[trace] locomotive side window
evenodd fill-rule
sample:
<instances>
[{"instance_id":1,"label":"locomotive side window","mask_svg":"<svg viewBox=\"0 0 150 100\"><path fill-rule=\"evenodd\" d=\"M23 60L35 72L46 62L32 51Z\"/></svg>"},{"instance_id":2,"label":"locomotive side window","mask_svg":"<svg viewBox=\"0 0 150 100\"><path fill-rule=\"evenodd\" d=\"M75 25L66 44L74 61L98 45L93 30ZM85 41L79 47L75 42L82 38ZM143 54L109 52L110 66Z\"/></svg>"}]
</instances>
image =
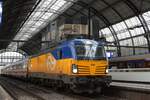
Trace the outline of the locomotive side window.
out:
<instances>
[{"instance_id":1,"label":"locomotive side window","mask_svg":"<svg viewBox=\"0 0 150 100\"><path fill-rule=\"evenodd\" d=\"M101 58L106 57L104 50L104 47L100 46L98 46L96 50L95 58L99 57L103 57Z\"/></svg>"},{"instance_id":2,"label":"locomotive side window","mask_svg":"<svg viewBox=\"0 0 150 100\"><path fill-rule=\"evenodd\" d=\"M59 59L62 59L62 50L58 50L57 53L57 55Z\"/></svg>"},{"instance_id":3,"label":"locomotive side window","mask_svg":"<svg viewBox=\"0 0 150 100\"><path fill-rule=\"evenodd\" d=\"M77 57L77 59L83 59L85 55L86 51L85 47L83 46L85 45L77 45L75 46Z\"/></svg>"},{"instance_id":4,"label":"locomotive side window","mask_svg":"<svg viewBox=\"0 0 150 100\"><path fill-rule=\"evenodd\" d=\"M62 51L63 50L58 51L60 52L59 58L62 59L62 54L63 56Z\"/></svg>"}]
</instances>

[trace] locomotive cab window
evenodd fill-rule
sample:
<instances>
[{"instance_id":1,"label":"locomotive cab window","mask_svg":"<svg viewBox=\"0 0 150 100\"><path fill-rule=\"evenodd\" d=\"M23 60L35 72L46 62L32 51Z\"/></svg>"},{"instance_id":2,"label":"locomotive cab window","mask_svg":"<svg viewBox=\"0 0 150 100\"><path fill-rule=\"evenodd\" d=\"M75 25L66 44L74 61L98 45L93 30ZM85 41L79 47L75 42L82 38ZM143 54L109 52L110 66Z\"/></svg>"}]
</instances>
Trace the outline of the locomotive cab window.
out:
<instances>
[{"instance_id":1,"label":"locomotive cab window","mask_svg":"<svg viewBox=\"0 0 150 100\"><path fill-rule=\"evenodd\" d=\"M76 58L78 59L82 59L80 60L85 59L91 59L95 60L106 59L105 50L104 52L104 47L99 45L87 44L83 44L81 45L75 45Z\"/></svg>"}]
</instances>

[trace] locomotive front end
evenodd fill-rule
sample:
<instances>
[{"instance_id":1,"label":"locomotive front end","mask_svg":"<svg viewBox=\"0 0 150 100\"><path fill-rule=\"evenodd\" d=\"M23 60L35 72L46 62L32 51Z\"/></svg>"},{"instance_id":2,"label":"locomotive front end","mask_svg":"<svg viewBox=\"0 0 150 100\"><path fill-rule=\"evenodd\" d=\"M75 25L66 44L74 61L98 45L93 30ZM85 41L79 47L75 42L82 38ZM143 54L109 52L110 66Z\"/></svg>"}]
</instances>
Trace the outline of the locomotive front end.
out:
<instances>
[{"instance_id":1,"label":"locomotive front end","mask_svg":"<svg viewBox=\"0 0 150 100\"><path fill-rule=\"evenodd\" d=\"M109 86L109 85L111 81L111 77L108 73L108 61L106 55L105 50L103 45L95 41L91 40L85 40L87 41L75 42L74 45L74 50L75 60L73 61L71 70L72 74L72 80L75 85L76 88L81 88L85 87L86 88L81 90L87 90L85 89L92 90L96 90L102 87Z\"/></svg>"}]
</instances>

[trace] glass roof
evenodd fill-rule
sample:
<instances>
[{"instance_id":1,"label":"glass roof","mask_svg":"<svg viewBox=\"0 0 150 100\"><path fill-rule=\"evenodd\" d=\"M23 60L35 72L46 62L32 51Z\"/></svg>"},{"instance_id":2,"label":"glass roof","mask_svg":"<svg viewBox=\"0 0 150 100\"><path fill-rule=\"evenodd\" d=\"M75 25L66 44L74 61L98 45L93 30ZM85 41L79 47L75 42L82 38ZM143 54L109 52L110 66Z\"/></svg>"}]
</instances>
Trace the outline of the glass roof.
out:
<instances>
[{"instance_id":1,"label":"glass roof","mask_svg":"<svg viewBox=\"0 0 150 100\"><path fill-rule=\"evenodd\" d=\"M4 52L0 54L0 64L3 63L8 63L6 64L14 62L21 60L25 58L24 55L21 54L17 52Z\"/></svg>"},{"instance_id":2,"label":"glass roof","mask_svg":"<svg viewBox=\"0 0 150 100\"><path fill-rule=\"evenodd\" d=\"M143 16L146 21L147 24L149 29L150 29L150 11L149 11L145 13L144 12Z\"/></svg>"},{"instance_id":3,"label":"glass roof","mask_svg":"<svg viewBox=\"0 0 150 100\"><path fill-rule=\"evenodd\" d=\"M22 28L19 31L15 37L14 40L27 40L31 38L31 37L37 33L42 29L51 21L62 13L73 4L76 0L41 0L41 1L35 9L27 20L24 24ZM16 48L16 43L10 43L8 47L9 48Z\"/></svg>"},{"instance_id":4,"label":"glass roof","mask_svg":"<svg viewBox=\"0 0 150 100\"><path fill-rule=\"evenodd\" d=\"M138 17L140 17L140 14L139 16L135 16L131 18L130 18L118 23L111 26L114 30L115 33L112 32L109 27L104 28L100 30L100 36L101 34L105 36L107 41L111 43L116 43L114 42L119 41L119 43L122 47L121 48L122 56L127 55L133 55L134 50L135 52L135 54L140 54L144 53L142 54L148 53L148 41L146 37L146 33L147 34L149 33L145 32L150 30L150 11L149 11L147 12L146 12L142 14L141 15L145 21L145 22L147 25L149 30L144 30L145 24L142 24L142 23ZM122 46L128 46L128 48L124 47ZM117 46L116 49L117 51ZM113 48L112 50L114 50ZM142 48L143 47L145 48Z\"/></svg>"},{"instance_id":5,"label":"glass roof","mask_svg":"<svg viewBox=\"0 0 150 100\"><path fill-rule=\"evenodd\" d=\"M134 46L148 46L148 39L146 39L146 35L144 34L147 34L145 29L146 24L147 24L147 25L150 31L150 11L149 11L137 16L135 16L131 18L124 20L121 22L115 24L108 27L106 27L100 30L100 35L101 35L105 36L107 41L111 43L115 43L117 40L121 46L133 46L133 50L134 48ZM62 13L74 3L72 2L76 2L76 0L41 0L41 1L32 13L28 19L24 24L23 26L19 31L14 39L15 40L27 40L37 33L46 26L49 22L53 20ZM12 48L16 48L17 46L17 44L16 43L12 43L7 47ZM145 24L143 24L144 22L141 21L139 17L142 16L145 21ZM23 45L23 43L20 44Z\"/></svg>"},{"instance_id":6,"label":"glass roof","mask_svg":"<svg viewBox=\"0 0 150 100\"><path fill-rule=\"evenodd\" d=\"M123 45L131 45L131 46L133 45L131 39L133 39L134 45L135 46L140 46L147 45L147 41L145 37L144 36L145 32L142 25L137 16L133 17L119 23L112 25L112 26L115 31L116 36L117 34L118 40L119 42L120 40L120 44ZM100 35L101 33L107 38L105 39L109 42L115 42L114 38L113 37L112 33L109 28L105 28L100 30L101 31ZM150 11L147 12L143 13L143 17L145 20L150 30Z\"/></svg>"}]
</instances>

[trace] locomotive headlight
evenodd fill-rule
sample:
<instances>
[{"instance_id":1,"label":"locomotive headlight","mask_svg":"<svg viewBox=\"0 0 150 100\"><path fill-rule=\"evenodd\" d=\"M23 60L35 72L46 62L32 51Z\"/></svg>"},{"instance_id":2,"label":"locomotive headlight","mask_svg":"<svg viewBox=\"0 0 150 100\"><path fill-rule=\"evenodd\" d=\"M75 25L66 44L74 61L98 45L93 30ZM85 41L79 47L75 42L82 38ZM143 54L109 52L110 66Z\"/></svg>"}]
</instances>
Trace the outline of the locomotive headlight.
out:
<instances>
[{"instance_id":1,"label":"locomotive headlight","mask_svg":"<svg viewBox=\"0 0 150 100\"><path fill-rule=\"evenodd\" d=\"M109 73L109 71L110 70L106 69L106 73Z\"/></svg>"},{"instance_id":2,"label":"locomotive headlight","mask_svg":"<svg viewBox=\"0 0 150 100\"><path fill-rule=\"evenodd\" d=\"M72 71L74 74L78 73L78 69L76 65L74 63L72 66Z\"/></svg>"}]
</instances>

